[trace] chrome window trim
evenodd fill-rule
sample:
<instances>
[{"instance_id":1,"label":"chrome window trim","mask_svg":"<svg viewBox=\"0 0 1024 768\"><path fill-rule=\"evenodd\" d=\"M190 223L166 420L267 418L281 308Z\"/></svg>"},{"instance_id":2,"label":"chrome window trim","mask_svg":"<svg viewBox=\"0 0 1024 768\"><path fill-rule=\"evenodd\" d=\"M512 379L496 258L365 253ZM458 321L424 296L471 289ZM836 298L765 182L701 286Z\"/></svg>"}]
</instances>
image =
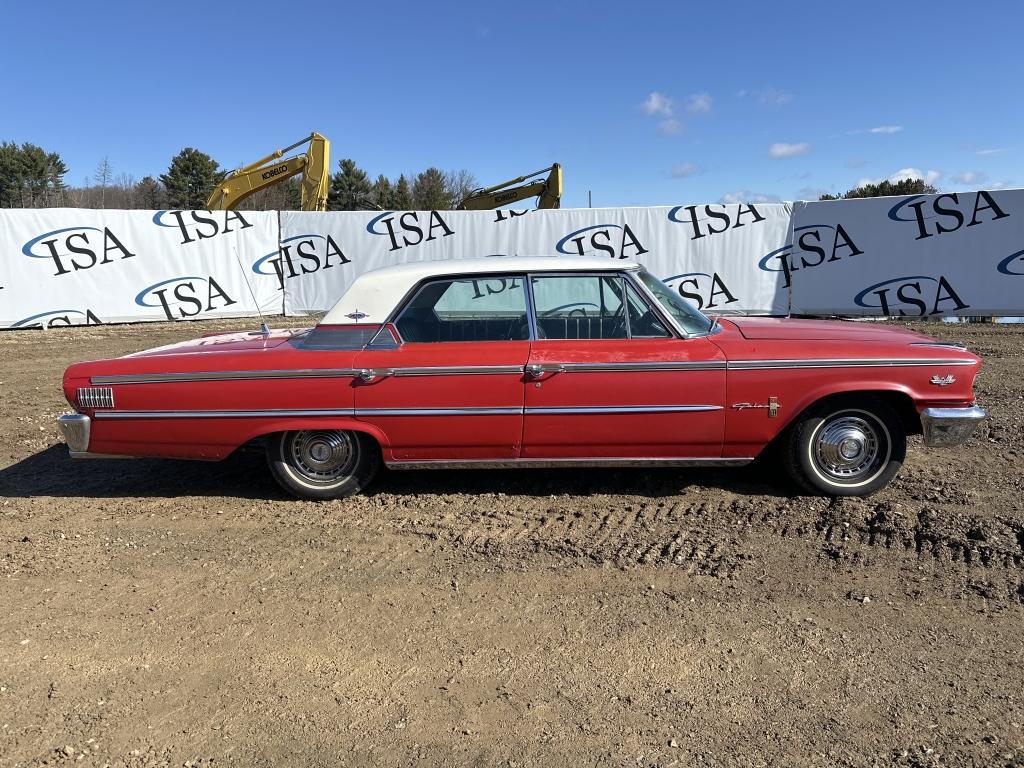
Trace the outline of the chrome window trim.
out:
<instances>
[{"instance_id":1,"label":"chrome window trim","mask_svg":"<svg viewBox=\"0 0 1024 768\"><path fill-rule=\"evenodd\" d=\"M973 360L960 358L954 359L905 358L819 358L821 359L731 360L727 363L728 370L756 370L779 369L879 367L914 367L918 366L969 365L975 364Z\"/></svg>"},{"instance_id":2,"label":"chrome window trim","mask_svg":"<svg viewBox=\"0 0 1024 768\"><path fill-rule=\"evenodd\" d=\"M655 457L592 457L594 458L502 459L451 460L401 460L384 462L389 468L399 470L442 469L510 469L533 468L555 468L568 466L600 468L661 466L674 467L741 467L755 460L751 457L726 458L720 457L677 458Z\"/></svg>"},{"instance_id":3,"label":"chrome window trim","mask_svg":"<svg viewBox=\"0 0 1024 768\"><path fill-rule=\"evenodd\" d=\"M397 304L395 309L389 314L382 325L383 327L389 324L394 328L394 332L398 339L398 346L411 343L420 344L447 344L528 342L535 340L533 327L528 328L528 339L511 339L491 341L449 341L427 342L411 342L404 340L398 327L397 321L401 314L415 298L423 287L434 282L482 279L501 279L506 278L523 279L527 273L513 272L507 273L470 273L454 275L435 275L424 278L412 286ZM528 322L529 327L529 297L525 297L525 288L524 293ZM364 350L369 350L369 344Z\"/></svg>"}]
</instances>

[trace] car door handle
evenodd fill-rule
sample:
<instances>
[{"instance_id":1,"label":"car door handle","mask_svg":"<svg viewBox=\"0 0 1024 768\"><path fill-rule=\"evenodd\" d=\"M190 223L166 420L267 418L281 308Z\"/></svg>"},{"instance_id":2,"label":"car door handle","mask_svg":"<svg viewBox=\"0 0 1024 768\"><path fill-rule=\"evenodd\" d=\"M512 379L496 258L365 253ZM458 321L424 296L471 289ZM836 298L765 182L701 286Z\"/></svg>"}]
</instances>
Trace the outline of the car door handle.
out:
<instances>
[{"instance_id":1,"label":"car door handle","mask_svg":"<svg viewBox=\"0 0 1024 768\"><path fill-rule=\"evenodd\" d=\"M534 379L538 379L548 373L557 373L565 371L565 367L560 364L532 364L526 366L525 371L528 377Z\"/></svg>"},{"instance_id":2,"label":"car door handle","mask_svg":"<svg viewBox=\"0 0 1024 768\"><path fill-rule=\"evenodd\" d=\"M365 368L357 370L356 376L359 380L365 383L369 383L375 381L376 379L386 377L395 373L389 369L371 369Z\"/></svg>"}]
</instances>

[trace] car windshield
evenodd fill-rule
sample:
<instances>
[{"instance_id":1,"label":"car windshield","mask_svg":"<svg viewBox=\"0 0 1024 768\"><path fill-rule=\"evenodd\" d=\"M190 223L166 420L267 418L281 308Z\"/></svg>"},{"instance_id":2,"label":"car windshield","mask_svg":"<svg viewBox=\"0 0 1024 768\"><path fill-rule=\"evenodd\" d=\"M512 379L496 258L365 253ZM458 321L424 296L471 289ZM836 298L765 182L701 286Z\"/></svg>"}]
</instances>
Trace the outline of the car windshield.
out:
<instances>
[{"instance_id":1,"label":"car windshield","mask_svg":"<svg viewBox=\"0 0 1024 768\"><path fill-rule=\"evenodd\" d=\"M706 333L712 328L712 321L691 305L659 279L655 277L645 270L639 270L638 275L639 279L654 296L663 309L674 318L679 325L689 334L699 334Z\"/></svg>"}]
</instances>

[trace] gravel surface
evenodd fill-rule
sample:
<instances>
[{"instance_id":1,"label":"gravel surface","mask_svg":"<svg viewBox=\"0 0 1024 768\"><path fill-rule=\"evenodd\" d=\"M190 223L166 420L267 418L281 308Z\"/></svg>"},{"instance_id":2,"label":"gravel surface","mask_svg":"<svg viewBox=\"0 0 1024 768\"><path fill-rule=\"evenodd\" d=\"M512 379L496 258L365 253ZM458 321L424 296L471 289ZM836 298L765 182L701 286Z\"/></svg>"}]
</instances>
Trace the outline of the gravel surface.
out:
<instances>
[{"instance_id":1,"label":"gravel surface","mask_svg":"<svg viewBox=\"0 0 1024 768\"><path fill-rule=\"evenodd\" d=\"M61 372L72 361L117 355L252 321L6 332L0 340L0 765L179 766L259 765L956 766L1024 766L1024 376L1024 326L916 324L927 333L965 342L985 359L976 394L992 418L964 448L928 451L913 439L903 471L892 485L869 500L801 497L770 465L720 471L632 470L385 473L369 495L328 504L291 501L275 487L258 453L240 453L220 464L156 461L71 462L55 434L54 418L67 409L59 389Z\"/></svg>"}]
</instances>

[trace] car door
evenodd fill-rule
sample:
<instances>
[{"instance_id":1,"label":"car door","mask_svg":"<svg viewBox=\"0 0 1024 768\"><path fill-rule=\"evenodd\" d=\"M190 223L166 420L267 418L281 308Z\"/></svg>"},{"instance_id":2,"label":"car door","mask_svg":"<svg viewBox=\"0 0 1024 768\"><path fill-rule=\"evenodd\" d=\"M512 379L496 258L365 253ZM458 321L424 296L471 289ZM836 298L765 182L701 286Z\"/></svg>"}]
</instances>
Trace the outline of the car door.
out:
<instances>
[{"instance_id":1,"label":"car door","mask_svg":"<svg viewBox=\"0 0 1024 768\"><path fill-rule=\"evenodd\" d=\"M713 458L721 456L724 430L726 358L706 337L680 338L625 275L613 273L555 275L539 273L529 277L537 339L532 343L526 370L523 459L622 458Z\"/></svg>"},{"instance_id":2,"label":"car door","mask_svg":"<svg viewBox=\"0 0 1024 768\"><path fill-rule=\"evenodd\" d=\"M462 461L515 459L520 455L523 411L523 370L529 354L529 329L524 276L517 275L431 279L417 287L393 320L399 344L371 345L356 356L355 366L363 372L356 380L354 403L356 417L377 427L386 435L385 461L397 462Z\"/></svg>"}]
</instances>

